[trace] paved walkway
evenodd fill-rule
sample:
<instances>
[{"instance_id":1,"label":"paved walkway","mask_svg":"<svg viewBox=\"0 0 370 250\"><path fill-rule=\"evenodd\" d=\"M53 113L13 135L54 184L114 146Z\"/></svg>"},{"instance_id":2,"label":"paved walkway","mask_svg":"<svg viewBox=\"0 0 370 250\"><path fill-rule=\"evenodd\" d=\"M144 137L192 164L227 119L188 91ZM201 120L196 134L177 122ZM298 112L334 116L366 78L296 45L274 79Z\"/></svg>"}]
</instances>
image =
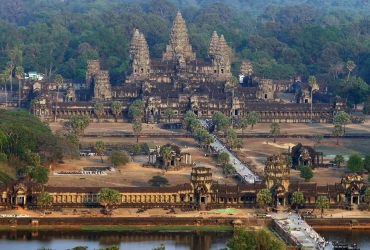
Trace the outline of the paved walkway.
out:
<instances>
[{"instance_id":1,"label":"paved walkway","mask_svg":"<svg viewBox=\"0 0 370 250\"><path fill-rule=\"evenodd\" d=\"M260 180L259 176L255 175L248 167L247 165L242 162L234 155L232 151L227 148L220 140L215 137L215 142L210 145L219 153L225 152L229 154L230 158L230 163L233 164L237 172L241 177L241 179L245 182L249 183L253 183ZM204 120L200 119L201 123L205 126L207 126L207 122Z\"/></svg>"},{"instance_id":2,"label":"paved walkway","mask_svg":"<svg viewBox=\"0 0 370 250\"><path fill-rule=\"evenodd\" d=\"M285 213L283 214L276 214L272 215L272 219L277 219L277 223L286 231L290 233L303 247L303 249L332 250L334 246L330 242L326 242L324 238L319 235L315 230L304 221L300 217L297 213Z\"/></svg>"}]
</instances>

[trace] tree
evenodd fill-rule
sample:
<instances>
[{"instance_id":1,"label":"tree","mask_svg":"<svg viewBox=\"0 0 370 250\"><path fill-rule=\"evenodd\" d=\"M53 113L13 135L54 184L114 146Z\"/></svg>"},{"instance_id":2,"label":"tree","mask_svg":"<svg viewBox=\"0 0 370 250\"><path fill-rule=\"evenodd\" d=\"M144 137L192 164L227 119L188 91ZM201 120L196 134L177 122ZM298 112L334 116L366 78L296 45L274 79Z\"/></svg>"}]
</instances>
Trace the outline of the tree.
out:
<instances>
[{"instance_id":1,"label":"tree","mask_svg":"<svg viewBox=\"0 0 370 250\"><path fill-rule=\"evenodd\" d=\"M171 147L169 146L163 146L165 147L161 147L160 152L160 156L161 156L164 163L164 167L167 171L168 168L168 164L171 159L172 161L172 159L174 155L174 153Z\"/></svg>"},{"instance_id":2,"label":"tree","mask_svg":"<svg viewBox=\"0 0 370 250\"><path fill-rule=\"evenodd\" d=\"M41 192L37 197L37 205L43 209L45 215L45 211L52 206L53 202L53 198L48 192L44 191L45 192Z\"/></svg>"},{"instance_id":3,"label":"tree","mask_svg":"<svg viewBox=\"0 0 370 250\"><path fill-rule=\"evenodd\" d=\"M8 98L7 87L7 83L9 80L9 75L7 71L5 69L2 74L0 76L0 80L4 85L5 93L5 97L6 111L8 108L8 100L7 102Z\"/></svg>"},{"instance_id":4,"label":"tree","mask_svg":"<svg viewBox=\"0 0 370 250\"><path fill-rule=\"evenodd\" d=\"M238 122L238 126L242 131L243 136L244 134L244 128L245 130L248 126L248 120L246 118L242 117L241 117Z\"/></svg>"},{"instance_id":5,"label":"tree","mask_svg":"<svg viewBox=\"0 0 370 250\"><path fill-rule=\"evenodd\" d=\"M129 113L128 111L130 118L134 121L140 121L143 117L143 113L145 105L143 101L139 100L135 100L130 106L129 109Z\"/></svg>"},{"instance_id":6,"label":"tree","mask_svg":"<svg viewBox=\"0 0 370 250\"><path fill-rule=\"evenodd\" d=\"M320 144L320 141L324 139L323 135L321 134L316 134L315 137L316 142L317 140L317 144Z\"/></svg>"},{"instance_id":7,"label":"tree","mask_svg":"<svg viewBox=\"0 0 370 250\"><path fill-rule=\"evenodd\" d=\"M253 111L249 113L247 117L248 125L249 123L252 127L252 131L254 127L254 125L256 125L257 124L259 117L257 112Z\"/></svg>"},{"instance_id":8,"label":"tree","mask_svg":"<svg viewBox=\"0 0 370 250\"><path fill-rule=\"evenodd\" d=\"M370 154L366 154L368 155L365 155L364 162L364 168L369 171L369 173L370 173L370 158ZM1 138L0 140L1 142Z\"/></svg>"},{"instance_id":9,"label":"tree","mask_svg":"<svg viewBox=\"0 0 370 250\"><path fill-rule=\"evenodd\" d=\"M8 71L10 83L10 90L12 93L12 80L13 76L12 78L13 71L15 67L14 63L12 61L8 61L10 62L7 62L6 66L6 70Z\"/></svg>"},{"instance_id":10,"label":"tree","mask_svg":"<svg viewBox=\"0 0 370 250\"><path fill-rule=\"evenodd\" d=\"M344 133L342 125L338 124L335 124L333 129L332 133L336 138L337 136L337 140L336 145L339 145L339 138L341 135L342 137Z\"/></svg>"},{"instance_id":11,"label":"tree","mask_svg":"<svg viewBox=\"0 0 370 250\"><path fill-rule=\"evenodd\" d=\"M148 182L151 186L155 186L159 187L164 186L168 186L170 185L168 179L162 176L153 176Z\"/></svg>"},{"instance_id":12,"label":"tree","mask_svg":"<svg viewBox=\"0 0 370 250\"><path fill-rule=\"evenodd\" d=\"M56 122L57 112L59 97L59 90L60 88L63 84L63 79L61 75L57 74L56 76L55 74L54 81L56 85L57 91L57 92L56 102L55 107L54 122Z\"/></svg>"},{"instance_id":13,"label":"tree","mask_svg":"<svg viewBox=\"0 0 370 250\"><path fill-rule=\"evenodd\" d=\"M130 149L130 153L132 153L134 155L138 155L141 151L141 147L139 143L135 143L131 145L129 151Z\"/></svg>"},{"instance_id":14,"label":"tree","mask_svg":"<svg viewBox=\"0 0 370 250\"><path fill-rule=\"evenodd\" d=\"M33 166L35 167L30 167L29 175L32 180L37 183L44 184L45 184L49 181L48 180L49 169L45 167L41 166Z\"/></svg>"},{"instance_id":15,"label":"tree","mask_svg":"<svg viewBox=\"0 0 370 250\"><path fill-rule=\"evenodd\" d=\"M227 249L232 250L247 250L251 249L262 250L286 250L285 244L281 241L272 233L266 230L261 229L254 231L248 231L244 229L240 228L241 229L235 229L232 239L227 242ZM221 250L226 250L225 248Z\"/></svg>"},{"instance_id":16,"label":"tree","mask_svg":"<svg viewBox=\"0 0 370 250\"><path fill-rule=\"evenodd\" d=\"M366 189L364 193L364 200L368 205L368 210L370 210L370 187L366 188Z\"/></svg>"},{"instance_id":17,"label":"tree","mask_svg":"<svg viewBox=\"0 0 370 250\"><path fill-rule=\"evenodd\" d=\"M235 130L231 128L225 131L226 144L227 143L232 149L235 140L237 139L237 134L236 130Z\"/></svg>"},{"instance_id":18,"label":"tree","mask_svg":"<svg viewBox=\"0 0 370 250\"><path fill-rule=\"evenodd\" d=\"M37 99L33 99L31 102L31 108L33 112L33 115L37 116L36 115L36 109L37 111L40 107L40 104L38 100Z\"/></svg>"},{"instance_id":19,"label":"tree","mask_svg":"<svg viewBox=\"0 0 370 250\"><path fill-rule=\"evenodd\" d=\"M112 102L111 106L111 110L115 118L115 122L117 123L117 118L118 114L122 111L122 103L119 101L116 101Z\"/></svg>"},{"instance_id":20,"label":"tree","mask_svg":"<svg viewBox=\"0 0 370 250\"><path fill-rule=\"evenodd\" d=\"M227 88L231 90L233 96L234 96L234 92L237 87L239 83L238 79L234 76L231 76L227 82L226 85Z\"/></svg>"},{"instance_id":21,"label":"tree","mask_svg":"<svg viewBox=\"0 0 370 250\"><path fill-rule=\"evenodd\" d=\"M223 116L218 122L219 129L222 131L226 131L231 125L232 123L232 119L229 117Z\"/></svg>"},{"instance_id":22,"label":"tree","mask_svg":"<svg viewBox=\"0 0 370 250\"><path fill-rule=\"evenodd\" d=\"M172 119L174 115L174 111L170 108L167 108L164 112L164 117L165 115L168 119L168 122L171 122L171 117Z\"/></svg>"},{"instance_id":23,"label":"tree","mask_svg":"<svg viewBox=\"0 0 370 250\"><path fill-rule=\"evenodd\" d=\"M104 208L106 212L109 208L113 208L113 206L116 206L120 204L121 202L121 194L116 190L108 188L103 188L99 191L98 196L98 200L101 206L102 205Z\"/></svg>"},{"instance_id":24,"label":"tree","mask_svg":"<svg viewBox=\"0 0 370 250\"><path fill-rule=\"evenodd\" d=\"M232 164L225 164L223 168L224 173L227 174L236 174L237 172L235 168Z\"/></svg>"},{"instance_id":25,"label":"tree","mask_svg":"<svg viewBox=\"0 0 370 250\"><path fill-rule=\"evenodd\" d=\"M310 89L311 105L311 110L310 114L311 118L311 124L313 121L312 117L312 113L313 97L313 91L316 87L317 89L317 81L315 76L309 76L308 85L309 83Z\"/></svg>"},{"instance_id":26,"label":"tree","mask_svg":"<svg viewBox=\"0 0 370 250\"><path fill-rule=\"evenodd\" d=\"M96 152L101 158L101 162L104 163L102 156L103 156L103 155L106 151L106 146L104 141L100 140L98 141L96 141L95 144L94 148Z\"/></svg>"},{"instance_id":27,"label":"tree","mask_svg":"<svg viewBox=\"0 0 370 250\"><path fill-rule=\"evenodd\" d=\"M345 160L343 156L341 155L336 155L333 160L333 163L337 165L339 168L340 166L340 164L345 162Z\"/></svg>"},{"instance_id":28,"label":"tree","mask_svg":"<svg viewBox=\"0 0 370 250\"><path fill-rule=\"evenodd\" d=\"M109 158L110 163L111 163L115 166L125 165L129 163L130 161L130 160L129 156L125 153L120 151L114 150L113 150Z\"/></svg>"},{"instance_id":29,"label":"tree","mask_svg":"<svg viewBox=\"0 0 370 250\"><path fill-rule=\"evenodd\" d=\"M221 119L225 117L222 112L218 111L216 111L215 113L214 111L212 118L213 122L215 125L217 129L218 132L220 129L219 123Z\"/></svg>"},{"instance_id":30,"label":"tree","mask_svg":"<svg viewBox=\"0 0 370 250\"><path fill-rule=\"evenodd\" d=\"M320 209L321 211L321 217L323 217L324 208L325 209L329 209L330 204L329 199L325 196L318 196L317 200L316 201L316 206L315 204L316 209Z\"/></svg>"},{"instance_id":31,"label":"tree","mask_svg":"<svg viewBox=\"0 0 370 250\"><path fill-rule=\"evenodd\" d=\"M100 121L99 116L103 114L104 112L104 107L103 103L95 103L93 107L94 114L95 114L98 120L99 123Z\"/></svg>"},{"instance_id":32,"label":"tree","mask_svg":"<svg viewBox=\"0 0 370 250\"><path fill-rule=\"evenodd\" d=\"M20 66L17 66L16 68L15 75L16 73L16 77L18 80L18 107L20 111L21 108L21 82L24 77L24 68Z\"/></svg>"},{"instance_id":33,"label":"tree","mask_svg":"<svg viewBox=\"0 0 370 250\"><path fill-rule=\"evenodd\" d=\"M270 126L270 131L274 136L274 144L276 141L276 135L280 134L280 124L276 122L272 122Z\"/></svg>"},{"instance_id":34,"label":"tree","mask_svg":"<svg viewBox=\"0 0 370 250\"><path fill-rule=\"evenodd\" d=\"M196 139L200 145L201 147L203 140L204 142L204 140L208 133L205 129L201 128L199 128L195 130L194 133L194 139Z\"/></svg>"},{"instance_id":35,"label":"tree","mask_svg":"<svg viewBox=\"0 0 370 250\"><path fill-rule=\"evenodd\" d=\"M135 121L132 127L133 131L136 136L137 142L138 142L139 137L140 133L142 130L142 123L139 121Z\"/></svg>"},{"instance_id":36,"label":"tree","mask_svg":"<svg viewBox=\"0 0 370 250\"><path fill-rule=\"evenodd\" d=\"M307 183L314 175L312 170L311 167L307 166L304 166L300 168L300 177L304 179Z\"/></svg>"},{"instance_id":37,"label":"tree","mask_svg":"<svg viewBox=\"0 0 370 250\"><path fill-rule=\"evenodd\" d=\"M63 123L63 127L68 131L72 132L82 137L83 138L84 133L85 129L89 126L90 122L90 117L86 116L71 116L67 121Z\"/></svg>"},{"instance_id":38,"label":"tree","mask_svg":"<svg viewBox=\"0 0 370 250\"><path fill-rule=\"evenodd\" d=\"M343 125L343 135L345 132L345 125L350 123L351 122L350 115L343 111L339 111L334 117L333 119L334 123L334 124L338 124Z\"/></svg>"},{"instance_id":39,"label":"tree","mask_svg":"<svg viewBox=\"0 0 370 250\"><path fill-rule=\"evenodd\" d=\"M347 168L353 172L355 172L364 169L364 164L363 160L359 155L355 154L350 156L348 161L347 164Z\"/></svg>"},{"instance_id":40,"label":"tree","mask_svg":"<svg viewBox=\"0 0 370 250\"><path fill-rule=\"evenodd\" d=\"M269 189L261 189L257 194L257 203L263 207L268 213L267 208L267 207L272 201L272 195Z\"/></svg>"},{"instance_id":41,"label":"tree","mask_svg":"<svg viewBox=\"0 0 370 250\"><path fill-rule=\"evenodd\" d=\"M190 110L185 113L184 118L182 122L182 127L188 131L192 131L190 130L194 129L193 131L197 130L195 125L198 124L198 125L200 124L194 121L198 121L196 116L194 112ZM202 125L198 126L196 127L198 128L202 127L200 126Z\"/></svg>"},{"instance_id":42,"label":"tree","mask_svg":"<svg viewBox=\"0 0 370 250\"><path fill-rule=\"evenodd\" d=\"M346 65L347 69L348 69L348 73L347 80L348 82L350 75L351 71L355 68L356 65L355 64L353 61L349 60Z\"/></svg>"},{"instance_id":43,"label":"tree","mask_svg":"<svg viewBox=\"0 0 370 250\"><path fill-rule=\"evenodd\" d=\"M239 151L243 148L244 144L244 143L243 139L239 138L238 138L234 140L234 147L238 149Z\"/></svg>"},{"instance_id":44,"label":"tree","mask_svg":"<svg viewBox=\"0 0 370 250\"><path fill-rule=\"evenodd\" d=\"M296 192L293 192L291 199L291 204L296 206L296 210L297 210L299 205L301 205L302 206L305 202L304 196L302 192L298 191L294 191Z\"/></svg>"},{"instance_id":45,"label":"tree","mask_svg":"<svg viewBox=\"0 0 370 250\"><path fill-rule=\"evenodd\" d=\"M230 157L228 153L226 152L221 152L218 156L218 160L217 158L218 163L224 165L229 163L230 161Z\"/></svg>"}]
</instances>

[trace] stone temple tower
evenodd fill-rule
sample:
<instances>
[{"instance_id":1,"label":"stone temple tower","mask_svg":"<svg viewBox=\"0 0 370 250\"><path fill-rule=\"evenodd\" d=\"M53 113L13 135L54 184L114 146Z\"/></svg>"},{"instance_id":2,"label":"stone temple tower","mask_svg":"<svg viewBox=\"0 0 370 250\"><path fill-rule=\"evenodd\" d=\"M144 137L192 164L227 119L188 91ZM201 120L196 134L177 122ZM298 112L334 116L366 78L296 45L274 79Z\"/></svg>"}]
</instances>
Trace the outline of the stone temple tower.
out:
<instances>
[{"instance_id":1,"label":"stone temple tower","mask_svg":"<svg viewBox=\"0 0 370 250\"><path fill-rule=\"evenodd\" d=\"M290 183L290 176L291 160L288 159L289 155L285 155L275 155L268 157L266 162L265 169L265 183L268 189L270 189L273 195L273 201L274 205L277 209L281 206L285 206L287 202L287 193Z\"/></svg>"},{"instance_id":2,"label":"stone temple tower","mask_svg":"<svg viewBox=\"0 0 370 250\"><path fill-rule=\"evenodd\" d=\"M166 51L163 55L163 60L168 61L172 60L175 61L194 61L196 58L196 54L192 51L192 47L189 43L188 33L185 21L182 16L180 12L178 12L173 24L171 31L170 38L170 44L166 46Z\"/></svg>"},{"instance_id":3,"label":"stone temple tower","mask_svg":"<svg viewBox=\"0 0 370 250\"><path fill-rule=\"evenodd\" d=\"M222 34L218 41L214 54L213 64L216 72L214 72L220 76L224 76L225 79L231 77L231 60L232 52L230 48L227 44L225 39L223 35Z\"/></svg>"},{"instance_id":4,"label":"stone temple tower","mask_svg":"<svg viewBox=\"0 0 370 250\"><path fill-rule=\"evenodd\" d=\"M209 57L214 57L216 53L217 48L219 40L219 39L218 35L216 31L214 31L211 38L209 45L208 54Z\"/></svg>"},{"instance_id":5,"label":"stone temple tower","mask_svg":"<svg viewBox=\"0 0 370 250\"><path fill-rule=\"evenodd\" d=\"M131 41L130 51L130 55L132 67L132 74L134 77L137 76L146 76L150 74L150 63L149 48L146 40L143 34L141 33L136 29L134 33L133 37Z\"/></svg>"}]
</instances>

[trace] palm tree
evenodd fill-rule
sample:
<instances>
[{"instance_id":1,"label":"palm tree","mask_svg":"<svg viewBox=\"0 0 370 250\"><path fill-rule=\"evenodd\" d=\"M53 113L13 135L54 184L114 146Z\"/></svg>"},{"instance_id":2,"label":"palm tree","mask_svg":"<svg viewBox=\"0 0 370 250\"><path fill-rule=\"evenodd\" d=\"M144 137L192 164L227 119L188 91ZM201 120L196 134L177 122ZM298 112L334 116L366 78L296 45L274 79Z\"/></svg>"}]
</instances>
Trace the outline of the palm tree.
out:
<instances>
[{"instance_id":1,"label":"palm tree","mask_svg":"<svg viewBox=\"0 0 370 250\"><path fill-rule=\"evenodd\" d=\"M227 83L226 82L226 86L232 91L232 96L234 96L234 92L237 87L239 82L238 83L238 79L234 76L230 77Z\"/></svg>"},{"instance_id":2,"label":"palm tree","mask_svg":"<svg viewBox=\"0 0 370 250\"><path fill-rule=\"evenodd\" d=\"M102 156L106 151L106 146L104 141L100 140L98 141L96 141L95 144L94 148L96 152L101 158L102 163L104 163Z\"/></svg>"},{"instance_id":3,"label":"palm tree","mask_svg":"<svg viewBox=\"0 0 370 250\"><path fill-rule=\"evenodd\" d=\"M280 124L276 122L272 122L272 124L270 126L270 131L274 136L274 144L276 141L276 135L279 134L280 134Z\"/></svg>"},{"instance_id":4,"label":"palm tree","mask_svg":"<svg viewBox=\"0 0 370 250\"><path fill-rule=\"evenodd\" d=\"M314 87L318 86L317 85L317 81L315 76L310 76L309 79L308 83L310 87L311 104L311 123L313 122L312 118L312 114L313 98L313 91Z\"/></svg>"},{"instance_id":5,"label":"palm tree","mask_svg":"<svg viewBox=\"0 0 370 250\"><path fill-rule=\"evenodd\" d=\"M44 191L45 192L41 192L37 197L37 205L40 206L44 211L44 215L47 208L51 207L53 202L53 198L49 193Z\"/></svg>"},{"instance_id":6,"label":"palm tree","mask_svg":"<svg viewBox=\"0 0 370 250\"><path fill-rule=\"evenodd\" d=\"M10 90L12 93L12 75L14 68L14 63L12 61L8 61L10 62L7 62L6 69L7 70L9 74L10 86Z\"/></svg>"},{"instance_id":7,"label":"palm tree","mask_svg":"<svg viewBox=\"0 0 370 250\"><path fill-rule=\"evenodd\" d=\"M6 109L7 111L8 103L7 105L8 101L7 103L8 98L7 87L7 83L9 79L9 75L7 70L4 70L2 74L0 75L1 81L4 84L5 88L5 93L6 105Z\"/></svg>"},{"instance_id":8,"label":"palm tree","mask_svg":"<svg viewBox=\"0 0 370 250\"><path fill-rule=\"evenodd\" d=\"M121 194L116 190L108 188L103 188L99 191L98 196L98 200L101 205L104 206L104 209L107 213L109 208L120 204L121 202Z\"/></svg>"},{"instance_id":9,"label":"palm tree","mask_svg":"<svg viewBox=\"0 0 370 250\"><path fill-rule=\"evenodd\" d=\"M343 128L341 124L335 124L333 129L332 134L337 137L337 140L336 145L339 145L339 138L341 135L342 137L344 133Z\"/></svg>"},{"instance_id":10,"label":"palm tree","mask_svg":"<svg viewBox=\"0 0 370 250\"><path fill-rule=\"evenodd\" d=\"M265 189L261 189L257 194L257 203L262 206L263 206L267 213L267 207L272 201L272 195L270 191L271 190Z\"/></svg>"},{"instance_id":11,"label":"palm tree","mask_svg":"<svg viewBox=\"0 0 370 250\"><path fill-rule=\"evenodd\" d=\"M163 162L164 160L164 167L167 171L169 161L172 160L172 159L174 155L172 148L169 146L165 146L160 149L160 157L161 155Z\"/></svg>"},{"instance_id":12,"label":"palm tree","mask_svg":"<svg viewBox=\"0 0 370 250\"><path fill-rule=\"evenodd\" d=\"M18 105L20 111L21 108L21 82L24 77L24 68L22 66L18 66L16 67L16 71L15 73L18 80Z\"/></svg>"},{"instance_id":13,"label":"palm tree","mask_svg":"<svg viewBox=\"0 0 370 250\"><path fill-rule=\"evenodd\" d=\"M299 205L303 205L305 202L304 196L302 192L298 191L294 191L296 192L293 192L291 199L291 204L296 206L296 210L297 210Z\"/></svg>"},{"instance_id":14,"label":"palm tree","mask_svg":"<svg viewBox=\"0 0 370 250\"><path fill-rule=\"evenodd\" d=\"M18 48L17 47L12 50L9 51L9 56L11 61L10 62L12 66L12 71L10 75L11 75L10 81L11 83L11 92L12 90L12 73L15 67L15 70L17 67L22 65L22 57L23 51Z\"/></svg>"},{"instance_id":15,"label":"palm tree","mask_svg":"<svg viewBox=\"0 0 370 250\"><path fill-rule=\"evenodd\" d=\"M241 117L238 122L238 126L242 131L243 136L244 134L244 128L245 130L248 126L249 125L248 122L247 118Z\"/></svg>"},{"instance_id":16,"label":"palm tree","mask_svg":"<svg viewBox=\"0 0 370 250\"><path fill-rule=\"evenodd\" d=\"M171 108L167 108L164 112L164 114L167 118L168 116L168 122L170 122L172 117L174 116L174 112Z\"/></svg>"},{"instance_id":17,"label":"palm tree","mask_svg":"<svg viewBox=\"0 0 370 250\"><path fill-rule=\"evenodd\" d=\"M40 108L40 104L38 100L37 99L33 99L31 102L31 108L33 112L33 113L36 117L36 110Z\"/></svg>"},{"instance_id":18,"label":"palm tree","mask_svg":"<svg viewBox=\"0 0 370 250\"><path fill-rule=\"evenodd\" d=\"M349 81L350 74L351 72L355 67L356 66L354 62L350 60L349 60L346 65L347 68L349 72L348 71L347 81Z\"/></svg>"},{"instance_id":19,"label":"palm tree","mask_svg":"<svg viewBox=\"0 0 370 250\"><path fill-rule=\"evenodd\" d=\"M93 107L94 114L95 114L98 120L99 123L100 121L99 116L103 114L104 112L104 105L101 103L95 103Z\"/></svg>"},{"instance_id":20,"label":"palm tree","mask_svg":"<svg viewBox=\"0 0 370 250\"><path fill-rule=\"evenodd\" d=\"M316 201L316 206L315 206L316 208L321 210L321 218L323 215L324 209L329 209L330 203L329 199L325 196L319 196Z\"/></svg>"},{"instance_id":21,"label":"palm tree","mask_svg":"<svg viewBox=\"0 0 370 250\"><path fill-rule=\"evenodd\" d=\"M119 101L116 101L112 102L111 106L111 110L115 118L115 122L117 123L117 118L118 114L122 111L122 103Z\"/></svg>"},{"instance_id":22,"label":"palm tree","mask_svg":"<svg viewBox=\"0 0 370 250\"><path fill-rule=\"evenodd\" d=\"M134 134L135 132L137 139L137 143L138 141L139 135L142 130L142 123L139 121L135 121L132 128L133 128Z\"/></svg>"},{"instance_id":23,"label":"palm tree","mask_svg":"<svg viewBox=\"0 0 370 250\"><path fill-rule=\"evenodd\" d=\"M56 122L57 116L58 98L59 100L59 87L62 86L63 82L63 79L61 75L57 74L56 76L55 74L54 80L56 85L57 91L57 95L55 109L54 122Z\"/></svg>"}]
</instances>

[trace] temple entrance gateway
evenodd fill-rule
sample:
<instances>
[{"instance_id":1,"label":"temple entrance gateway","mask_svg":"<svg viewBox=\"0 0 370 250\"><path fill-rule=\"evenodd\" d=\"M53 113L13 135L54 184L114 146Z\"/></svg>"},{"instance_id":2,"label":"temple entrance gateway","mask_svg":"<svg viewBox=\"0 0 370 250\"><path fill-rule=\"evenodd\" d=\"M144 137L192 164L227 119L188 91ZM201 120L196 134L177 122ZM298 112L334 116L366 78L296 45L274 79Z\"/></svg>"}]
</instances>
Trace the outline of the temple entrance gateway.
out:
<instances>
[{"instance_id":1,"label":"temple entrance gateway","mask_svg":"<svg viewBox=\"0 0 370 250\"><path fill-rule=\"evenodd\" d=\"M16 205L25 205L26 197L25 195L17 195L16 200L15 206Z\"/></svg>"}]
</instances>

